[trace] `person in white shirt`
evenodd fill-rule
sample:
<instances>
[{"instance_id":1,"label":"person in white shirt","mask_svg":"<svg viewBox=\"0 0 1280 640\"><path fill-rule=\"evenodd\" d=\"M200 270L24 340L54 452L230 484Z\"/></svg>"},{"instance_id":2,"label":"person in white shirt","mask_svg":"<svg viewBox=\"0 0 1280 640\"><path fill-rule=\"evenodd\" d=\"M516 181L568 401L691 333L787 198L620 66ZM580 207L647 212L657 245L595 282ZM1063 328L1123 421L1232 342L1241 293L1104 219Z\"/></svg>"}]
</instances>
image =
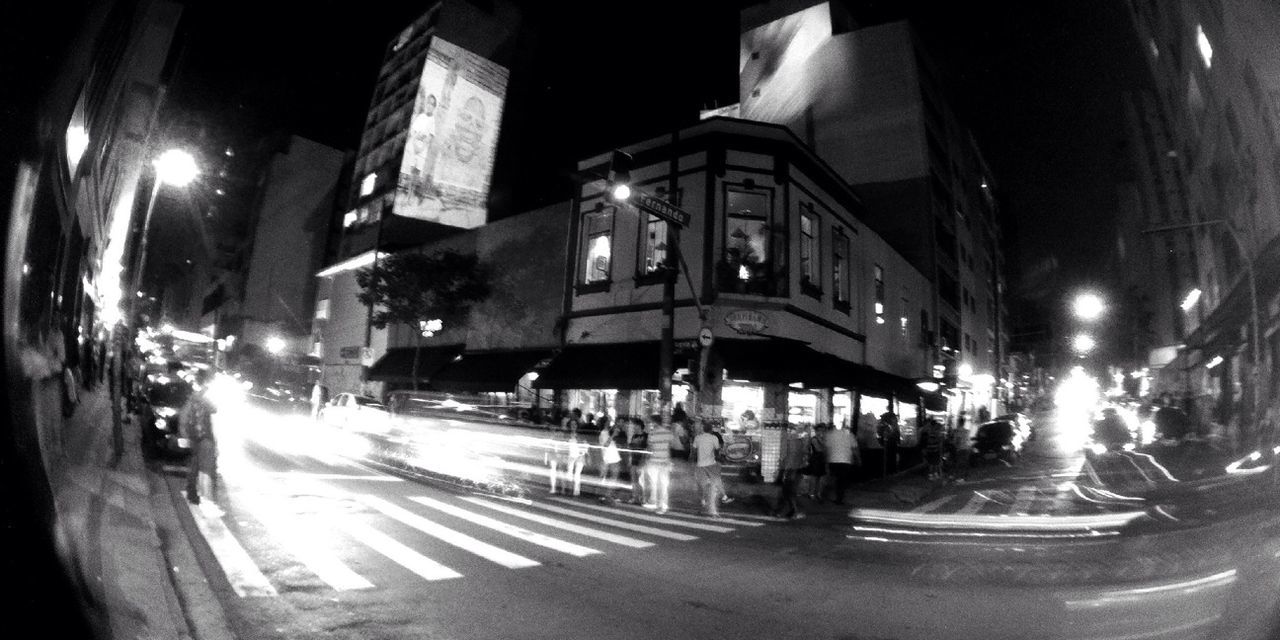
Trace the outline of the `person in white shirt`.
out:
<instances>
[{"instance_id":1,"label":"person in white shirt","mask_svg":"<svg viewBox=\"0 0 1280 640\"><path fill-rule=\"evenodd\" d=\"M720 447L720 440L713 432L711 423L703 423L702 432L693 441L692 447L696 455L695 478L701 490L703 512L714 518L719 518L718 507L723 490L720 466L717 458Z\"/></svg>"},{"instance_id":2,"label":"person in white shirt","mask_svg":"<svg viewBox=\"0 0 1280 640\"><path fill-rule=\"evenodd\" d=\"M851 431L842 423L831 428L825 435L826 452L829 474L834 478L835 504L843 505L847 489L852 480L854 470L860 463L860 458L857 441Z\"/></svg>"}]
</instances>

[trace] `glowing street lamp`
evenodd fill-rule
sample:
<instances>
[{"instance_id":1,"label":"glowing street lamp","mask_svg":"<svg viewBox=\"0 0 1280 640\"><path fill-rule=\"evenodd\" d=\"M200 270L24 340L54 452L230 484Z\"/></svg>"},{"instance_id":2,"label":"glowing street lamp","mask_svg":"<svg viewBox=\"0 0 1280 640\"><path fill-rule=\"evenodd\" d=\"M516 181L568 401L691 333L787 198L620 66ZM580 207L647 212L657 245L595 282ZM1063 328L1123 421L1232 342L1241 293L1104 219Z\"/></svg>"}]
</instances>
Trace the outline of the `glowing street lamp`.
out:
<instances>
[{"instance_id":1,"label":"glowing street lamp","mask_svg":"<svg viewBox=\"0 0 1280 640\"><path fill-rule=\"evenodd\" d=\"M1101 297L1096 294L1090 293L1081 293L1074 298L1073 305L1073 312L1077 318L1086 321L1092 321L1098 319L1105 310L1105 305Z\"/></svg>"},{"instance_id":2,"label":"glowing street lamp","mask_svg":"<svg viewBox=\"0 0 1280 640\"><path fill-rule=\"evenodd\" d=\"M144 216L142 232L133 280L133 290L137 291L141 289L142 274L145 267L150 223L161 186L167 184L180 188L189 185L200 173L194 158L190 153L179 149L169 149L158 156L153 162L155 173L151 195Z\"/></svg>"},{"instance_id":3,"label":"glowing street lamp","mask_svg":"<svg viewBox=\"0 0 1280 640\"><path fill-rule=\"evenodd\" d=\"M283 352L286 346L286 341L282 338L278 336L271 336L266 341L266 348L273 356L278 355Z\"/></svg>"},{"instance_id":4,"label":"glowing street lamp","mask_svg":"<svg viewBox=\"0 0 1280 640\"><path fill-rule=\"evenodd\" d=\"M1093 351L1096 347L1096 342L1094 338L1087 334L1077 334L1072 341L1073 348L1077 353L1082 355Z\"/></svg>"},{"instance_id":5,"label":"glowing street lamp","mask_svg":"<svg viewBox=\"0 0 1280 640\"><path fill-rule=\"evenodd\" d=\"M1203 292L1198 288L1194 288L1188 292L1188 293L1180 305L1182 310L1185 312L1189 312L1193 308L1200 298Z\"/></svg>"}]
</instances>

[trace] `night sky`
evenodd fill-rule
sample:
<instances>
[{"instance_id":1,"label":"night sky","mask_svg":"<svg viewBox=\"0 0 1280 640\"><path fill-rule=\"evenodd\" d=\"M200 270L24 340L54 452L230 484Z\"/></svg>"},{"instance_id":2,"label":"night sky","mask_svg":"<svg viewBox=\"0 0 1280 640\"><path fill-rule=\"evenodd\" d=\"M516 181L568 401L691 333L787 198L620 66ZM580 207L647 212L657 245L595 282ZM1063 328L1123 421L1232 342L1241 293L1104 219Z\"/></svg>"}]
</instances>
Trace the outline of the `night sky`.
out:
<instances>
[{"instance_id":1,"label":"night sky","mask_svg":"<svg viewBox=\"0 0 1280 640\"><path fill-rule=\"evenodd\" d=\"M1060 266L1051 279L1023 282L1027 296L1054 295L1082 283L1105 284L1101 269L1113 244L1116 176L1123 173L1121 92L1141 82L1141 57L1122 3L1062 1L1026 3L953 3L940 11L938 3L857 3L870 14L909 13L942 67L961 119L970 124L996 176L1006 220L1006 235L1013 238L1009 275L1016 286L1021 272L1052 255ZM567 172L576 159L696 121L698 109L737 101L737 1L624 3L576 3L530 3L528 52L535 64L513 73L493 186L495 215L502 216L565 198L568 193ZM172 107L204 113L246 139L278 127L339 147L356 147L385 43L428 4L342 0L279 4L267 14L261 4L234 0L196 3L188 9L186 52L174 83Z\"/></svg>"}]
</instances>

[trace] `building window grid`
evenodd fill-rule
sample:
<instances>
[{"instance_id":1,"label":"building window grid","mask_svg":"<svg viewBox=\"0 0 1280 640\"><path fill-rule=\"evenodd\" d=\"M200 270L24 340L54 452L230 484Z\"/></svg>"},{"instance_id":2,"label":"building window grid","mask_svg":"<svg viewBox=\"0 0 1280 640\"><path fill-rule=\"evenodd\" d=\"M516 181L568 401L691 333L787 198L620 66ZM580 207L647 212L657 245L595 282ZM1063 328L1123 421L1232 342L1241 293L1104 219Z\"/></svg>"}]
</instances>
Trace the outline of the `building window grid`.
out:
<instances>
[{"instance_id":1,"label":"building window grid","mask_svg":"<svg viewBox=\"0 0 1280 640\"><path fill-rule=\"evenodd\" d=\"M835 226L832 233L832 275L833 301L847 309L849 302L849 284L848 269L850 254L850 243L848 235L842 227Z\"/></svg>"},{"instance_id":2,"label":"building window grid","mask_svg":"<svg viewBox=\"0 0 1280 640\"><path fill-rule=\"evenodd\" d=\"M819 286L819 279L818 275L820 266L819 262L820 238L820 220L814 212L811 204L806 203L801 205L800 224L800 266L802 283L808 287L815 288Z\"/></svg>"},{"instance_id":3,"label":"building window grid","mask_svg":"<svg viewBox=\"0 0 1280 640\"><path fill-rule=\"evenodd\" d=\"M612 249L613 221L613 211L590 212L584 217L583 234L583 255L582 284L606 283L610 281L610 270Z\"/></svg>"}]
</instances>

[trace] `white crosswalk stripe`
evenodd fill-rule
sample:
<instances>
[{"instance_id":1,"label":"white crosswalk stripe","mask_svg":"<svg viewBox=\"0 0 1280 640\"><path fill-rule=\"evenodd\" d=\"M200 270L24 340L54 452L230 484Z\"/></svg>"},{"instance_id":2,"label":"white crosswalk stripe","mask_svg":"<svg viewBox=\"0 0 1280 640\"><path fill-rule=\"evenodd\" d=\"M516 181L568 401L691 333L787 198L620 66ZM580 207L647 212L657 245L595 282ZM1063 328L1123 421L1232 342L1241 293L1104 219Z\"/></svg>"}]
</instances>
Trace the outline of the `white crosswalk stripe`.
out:
<instances>
[{"instance_id":1,"label":"white crosswalk stripe","mask_svg":"<svg viewBox=\"0 0 1280 640\"><path fill-rule=\"evenodd\" d=\"M538 566L538 562L499 548L470 536L445 527L380 498L368 495L359 495L357 499L390 517L438 539L508 568L520 568Z\"/></svg>"},{"instance_id":2,"label":"white crosswalk stripe","mask_svg":"<svg viewBox=\"0 0 1280 640\"><path fill-rule=\"evenodd\" d=\"M334 590L341 591L374 588L373 583L356 573L334 556L330 550L324 549L316 542L316 537L308 530L305 524L282 514L287 512L278 504L261 498L256 499L246 495L240 497L237 502L246 506L256 519L260 521L280 545Z\"/></svg>"},{"instance_id":3,"label":"white crosswalk stripe","mask_svg":"<svg viewBox=\"0 0 1280 640\"><path fill-rule=\"evenodd\" d=\"M970 514L975 513L983 507L989 500L980 493L975 491L971 495L969 499L956 513L965 514Z\"/></svg>"},{"instance_id":4,"label":"white crosswalk stripe","mask_svg":"<svg viewBox=\"0 0 1280 640\"><path fill-rule=\"evenodd\" d=\"M579 557L602 553L598 550L541 534L479 514L423 496L410 497L410 500L453 516L531 543Z\"/></svg>"},{"instance_id":5,"label":"white crosswalk stripe","mask_svg":"<svg viewBox=\"0 0 1280 640\"><path fill-rule=\"evenodd\" d=\"M206 501L200 506L188 504L195 522L221 566L228 581L239 597L264 596L275 596L278 592L257 566L244 548L227 528L222 520L222 511L210 501Z\"/></svg>"},{"instance_id":6,"label":"white crosswalk stripe","mask_svg":"<svg viewBox=\"0 0 1280 640\"><path fill-rule=\"evenodd\" d=\"M720 533L725 533L733 531L732 527L719 526L698 522L677 520L663 516L653 515L646 512L638 512L607 507L599 505L585 504L565 499L554 499L558 502L596 511L620 515L644 521L662 523L667 525Z\"/></svg>"},{"instance_id":7,"label":"white crosswalk stripe","mask_svg":"<svg viewBox=\"0 0 1280 640\"><path fill-rule=\"evenodd\" d=\"M540 515L488 500L474 497L463 497L466 501L513 516L552 527L634 548L645 548L654 546L654 543L583 526Z\"/></svg>"},{"instance_id":8,"label":"white crosswalk stripe","mask_svg":"<svg viewBox=\"0 0 1280 640\"><path fill-rule=\"evenodd\" d=\"M650 535L683 541L697 540L697 536L674 532L615 519L585 514L574 510L533 501L530 506L540 509L596 523L629 530Z\"/></svg>"},{"instance_id":9,"label":"white crosswalk stripe","mask_svg":"<svg viewBox=\"0 0 1280 640\"><path fill-rule=\"evenodd\" d=\"M352 537L398 564L429 581L457 578L461 578L462 574L426 557L398 541L366 524L346 518L334 518L333 523Z\"/></svg>"},{"instance_id":10,"label":"white crosswalk stripe","mask_svg":"<svg viewBox=\"0 0 1280 640\"><path fill-rule=\"evenodd\" d=\"M1025 486L1016 491L1015 500L1009 509L1010 513L1028 513L1038 494L1037 488L1031 486Z\"/></svg>"}]
</instances>

